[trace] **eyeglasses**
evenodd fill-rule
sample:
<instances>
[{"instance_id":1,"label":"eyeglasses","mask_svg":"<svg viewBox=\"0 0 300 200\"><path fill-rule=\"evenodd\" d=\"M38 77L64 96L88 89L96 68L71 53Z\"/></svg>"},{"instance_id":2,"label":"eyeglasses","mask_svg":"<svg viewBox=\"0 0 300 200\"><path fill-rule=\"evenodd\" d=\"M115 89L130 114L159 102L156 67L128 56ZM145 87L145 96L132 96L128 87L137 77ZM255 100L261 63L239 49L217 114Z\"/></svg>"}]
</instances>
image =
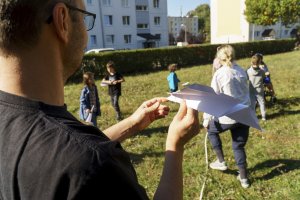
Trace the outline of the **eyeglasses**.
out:
<instances>
[{"instance_id":1,"label":"eyeglasses","mask_svg":"<svg viewBox=\"0 0 300 200\"><path fill-rule=\"evenodd\" d=\"M75 7L67 4L64 4L71 10L73 10L78 11L84 14L84 22L86 27L86 31L88 31L92 29L93 29L96 17L96 14L92 13L86 11ZM50 24L52 22L53 18L52 14L46 21L46 23Z\"/></svg>"}]
</instances>

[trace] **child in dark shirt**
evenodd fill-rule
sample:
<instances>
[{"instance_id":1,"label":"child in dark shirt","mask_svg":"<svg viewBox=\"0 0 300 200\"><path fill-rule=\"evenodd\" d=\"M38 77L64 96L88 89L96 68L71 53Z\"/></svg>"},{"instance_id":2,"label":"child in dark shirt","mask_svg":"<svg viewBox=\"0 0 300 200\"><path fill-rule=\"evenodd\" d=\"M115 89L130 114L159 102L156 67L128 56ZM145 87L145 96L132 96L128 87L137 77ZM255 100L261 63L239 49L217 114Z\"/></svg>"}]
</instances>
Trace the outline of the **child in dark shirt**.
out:
<instances>
[{"instance_id":1,"label":"child in dark shirt","mask_svg":"<svg viewBox=\"0 0 300 200\"><path fill-rule=\"evenodd\" d=\"M113 106L116 112L116 118L119 122L122 118L121 113L119 105L119 98L121 95L121 83L125 81L124 77L120 74L121 73L116 72L115 65L113 61L109 61L106 66L107 68L107 74L102 81L102 83L108 84L108 93L111 99L112 106Z\"/></svg>"}]
</instances>

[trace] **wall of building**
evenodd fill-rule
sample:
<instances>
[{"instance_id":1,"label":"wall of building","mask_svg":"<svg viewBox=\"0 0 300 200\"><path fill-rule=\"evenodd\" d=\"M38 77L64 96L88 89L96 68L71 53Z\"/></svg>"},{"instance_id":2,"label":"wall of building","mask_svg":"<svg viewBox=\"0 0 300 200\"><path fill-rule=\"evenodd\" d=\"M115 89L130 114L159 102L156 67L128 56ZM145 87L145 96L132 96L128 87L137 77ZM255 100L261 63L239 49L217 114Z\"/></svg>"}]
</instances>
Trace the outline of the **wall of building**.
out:
<instances>
[{"instance_id":1,"label":"wall of building","mask_svg":"<svg viewBox=\"0 0 300 200\"><path fill-rule=\"evenodd\" d=\"M160 41L157 42L157 46L161 47L170 45L168 43L168 31L167 4L167 0L160 0L159 3L159 7L157 8L155 8L152 2L154 1L152 0L149 1L151 2L149 5L149 17L150 33L153 35L160 35ZM155 17L159 17L160 18L160 22L159 24L155 24L155 20L154 22Z\"/></svg>"},{"instance_id":2,"label":"wall of building","mask_svg":"<svg viewBox=\"0 0 300 200\"><path fill-rule=\"evenodd\" d=\"M186 25L186 27L188 32L195 36L196 36L199 34L198 23L198 18L197 16L193 17L170 17L169 15L168 20L168 32L172 34L175 38L179 36L181 30L184 30Z\"/></svg>"},{"instance_id":3,"label":"wall of building","mask_svg":"<svg viewBox=\"0 0 300 200\"><path fill-rule=\"evenodd\" d=\"M274 25L270 26L263 26L255 25L248 23L244 14L244 10L246 9L245 0L228 0L224 1L216 0L211 0L211 43L214 44L230 43L241 42L245 42L258 40L277 39L291 38L291 31L299 26L300 26L300 22L286 27L278 23ZM270 36L266 37L263 37L262 33L268 29L272 29Z\"/></svg>"},{"instance_id":4,"label":"wall of building","mask_svg":"<svg viewBox=\"0 0 300 200\"><path fill-rule=\"evenodd\" d=\"M127 49L143 48L143 46L138 44L143 40L136 35L139 33L143 33L160 34L161 40L157 43L158 47L168 45L167 16L167 0L159 0L159 8L153 8L153 0L128 0L128 6L122 5L121 0L85 0L86 10L97 15L94 28L88 32L89 41L88 43L87 50L94 48L104 48ZM136 5L147 5L149 8L145 11L136 11ZM138 23L143 23L148 24L148 28L140 29L136 28ZM130 20L130 24L123 24L123 16L129 16ZM160 16L160 25L154 25L154 16ZM108 21L108 16L112 16L112 25L104 23ZM127 39L129 35L131 39L130 43L126 43L125 36Z\"/></svg>"},{"instance_id":5,"label":"wall of building","mask_svg":"<svg viewBox=\"0 0 300 200\"><path fill-rule=\"evenodd\" d=\"M225 1L211 0L211 43L215 44L218 43L227 43L244 42L249 41L249 24L246 19L243 13L245 9L245 0L227 0Z\"/></svg>"}]
</instances>

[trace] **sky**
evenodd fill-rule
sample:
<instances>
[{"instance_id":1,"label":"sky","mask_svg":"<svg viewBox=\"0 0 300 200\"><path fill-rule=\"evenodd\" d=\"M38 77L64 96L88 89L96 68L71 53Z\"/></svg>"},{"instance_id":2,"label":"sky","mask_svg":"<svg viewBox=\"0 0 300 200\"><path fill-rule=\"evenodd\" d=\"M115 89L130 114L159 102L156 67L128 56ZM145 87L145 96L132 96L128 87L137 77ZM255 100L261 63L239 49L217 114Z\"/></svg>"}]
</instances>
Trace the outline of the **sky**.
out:
<instances>
[{"instance_id":1,"label":"sky","mask_svg":"<svg viewBox=\"0 0 300 200\"><path fill-rule=\"evenodd\" d=\"M209 4L210 0L167 0L168 6L168 16L181 16L181 6L182 8L182 14L183 16L187 14L188 11L193 10L198 6L201 4Z\"/></svg>"}]
</instances>

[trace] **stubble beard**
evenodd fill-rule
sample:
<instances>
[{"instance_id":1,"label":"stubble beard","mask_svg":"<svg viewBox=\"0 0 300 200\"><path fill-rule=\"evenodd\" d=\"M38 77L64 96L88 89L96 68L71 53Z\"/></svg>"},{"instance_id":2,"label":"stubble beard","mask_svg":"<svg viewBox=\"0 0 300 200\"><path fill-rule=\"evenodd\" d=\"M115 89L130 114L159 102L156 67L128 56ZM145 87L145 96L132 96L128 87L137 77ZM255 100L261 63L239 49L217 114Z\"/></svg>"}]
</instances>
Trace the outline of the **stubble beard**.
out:
<instances>
[{"instance_id":1,"label":"stubble beard","mask_svg":"<svg viewBox=\"0 0 300 200\"><path fill-rule=\"evenodd\" d=\"M74 22L72 29L75 31L71 31L70 36L70 40L69 44L66 48L66 50L64 62L64 66L63 77L65 83L70 76L71 76L80 68L82 61L84 49L84 37L81 30L76 29L75 26L76 25Z\"/></svg>"}]
</instances>

